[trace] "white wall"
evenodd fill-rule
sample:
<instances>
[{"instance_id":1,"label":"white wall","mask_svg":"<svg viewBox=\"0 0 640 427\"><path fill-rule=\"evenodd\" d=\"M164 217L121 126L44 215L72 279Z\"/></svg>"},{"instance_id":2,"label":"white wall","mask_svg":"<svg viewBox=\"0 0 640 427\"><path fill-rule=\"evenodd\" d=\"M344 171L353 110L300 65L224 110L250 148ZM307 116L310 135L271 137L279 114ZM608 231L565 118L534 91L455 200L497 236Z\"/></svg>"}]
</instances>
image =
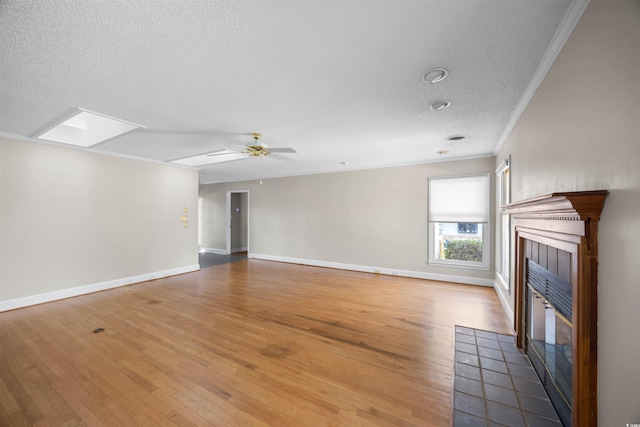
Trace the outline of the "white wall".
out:
<instances>
[{"instance_id":1,"label":"white wall","mask_svg":"<svg viewBox=\"0 0 640 427\"><path fill-rule=\"evenodd\" d=\"M638 306L640 302L640 261L638 247L640 240L640 3L636 0L592 0L585 12L507 141L496 157L496 166L510 153L512 157L512 202L551 192L606 189L611 192L605 203L599 230L598 397L599 426L623 426L629 423L640 423L640 350ZM498 289L513 308L513 295L506 295L498 285Z\"/></svg>"},{"instance_id":2,"label":"white wall","mask_svg":"<svg viewBox=\"0 0 640 427\"><path fill-rule=\"evenodd\" d=\"M141 161L3 137L0 145L0 310L110 287L198 268L197 241L197 171L175 166ZM186 207L191 220L187 229L180 220Z\"/></svg>"},{"instance_id":3,"label":"white wall","mask_svg":"<svg viewBox=\"0 0 640 427\"><path fill-rule=\"evenodd\" d=\"M201 185L200 192L203 206L202 247L212 249L224 249L224 203L226 190L250 189L250 256L265 256L275 259L336 267L371 267L368 271L380 270L381 274L396 272L413 276L465 281L480 284L493 284L493 270L469 270L427 266L427 177L492 172L494 168L493 157L472 160L303 176L264 180L261 186L258 181Z\"/></svg>"}]
</instances>

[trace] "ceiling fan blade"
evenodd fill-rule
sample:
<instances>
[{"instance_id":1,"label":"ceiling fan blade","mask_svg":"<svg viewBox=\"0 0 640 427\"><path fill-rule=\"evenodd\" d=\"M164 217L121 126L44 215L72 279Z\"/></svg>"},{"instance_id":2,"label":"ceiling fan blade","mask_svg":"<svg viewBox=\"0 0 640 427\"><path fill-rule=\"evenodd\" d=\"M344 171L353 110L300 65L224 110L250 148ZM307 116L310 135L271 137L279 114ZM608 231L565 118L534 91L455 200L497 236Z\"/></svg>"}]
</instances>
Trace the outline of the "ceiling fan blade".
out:
<instances>
[{"instance_id":1,"label":"ceiling fan blade","mask_svg":"<svg viewBox=\"0 0 640 427\"><path fill-rule=\"evenodd\" d=\"M276 154L271 153L268 157L276 159L281 161L290 162L295 162L295 160L291 158Z\"/></svg>"},{"instance_id":2,"label":"ceiling fan blade","mask_svg":"<svg viewBox=\"0 0 640 427\"><path fill-rule=\"evenodd\" d=\"M272 153L290 153L294 154L298 152L297 151L291 148L268 148L268 150Z\"/></svg>"},{"instance_id":3,"label":"ceiling fan blade","mask_svg":"<svg viewBox=\"0 0 640 427\"><path fill-rule=\"evenodd\" d=\"M231 154L230 151L231 150L224 149L220 149L206 154L206 156L215 156L225 154Z\"/></svg>"},{"instance_id":4,"label":"ceiling fan blade","mask_svg":"<svg viewBox=\"0 0 640 427\"><path fill-rule=\"evenodd\" d=\"M235 151L224 149L203 154L172 160L170 162L184 165L197 167L211 164L244 159L248 158L248 154L236 152Z\"/></svg>"}]
</instances>

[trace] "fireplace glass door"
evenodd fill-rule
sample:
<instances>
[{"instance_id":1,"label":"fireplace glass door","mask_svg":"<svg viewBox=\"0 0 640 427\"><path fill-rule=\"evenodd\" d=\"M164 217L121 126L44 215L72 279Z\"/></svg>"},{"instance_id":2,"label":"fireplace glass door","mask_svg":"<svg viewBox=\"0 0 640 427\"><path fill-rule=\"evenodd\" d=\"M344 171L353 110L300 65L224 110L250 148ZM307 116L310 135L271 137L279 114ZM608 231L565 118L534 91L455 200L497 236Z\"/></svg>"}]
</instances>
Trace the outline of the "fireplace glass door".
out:
<instances>
[{"instance_id":1,"label":"fireplace glass door","mask_svg":"<svg viewBox=\"0 0 640 427\"><path fill-rule=\"evenodd\" d=\"M548 389L553 387L563 402L554 402L554 404L564 403L567 409L571 408L572 402L572 324L554 308L552 304L528 283L527 290L527 330L526 334L527 352L536 370Z\"/></svg>"}]
</instances>

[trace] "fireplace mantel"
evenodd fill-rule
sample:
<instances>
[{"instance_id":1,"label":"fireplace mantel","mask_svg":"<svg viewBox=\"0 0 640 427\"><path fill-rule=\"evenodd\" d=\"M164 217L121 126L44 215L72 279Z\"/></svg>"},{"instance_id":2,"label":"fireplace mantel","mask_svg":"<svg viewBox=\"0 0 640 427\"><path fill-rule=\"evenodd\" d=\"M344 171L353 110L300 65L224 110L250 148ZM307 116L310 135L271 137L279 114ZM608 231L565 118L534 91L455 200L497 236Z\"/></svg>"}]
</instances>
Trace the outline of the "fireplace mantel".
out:
<instances>
[{"instance_id":1,"label":"fireplace mantel","mask_svg":"<svg viewBox=\"0 0 640 427\"><path fill-rule=\"evenodd\" d=\"M537 197L509 204L506 208L513 218L535 218L551 220L565 220L569 221L576 220L585 220L589 219L599 221L605 198L609 192L605 190L597 191L573 192L564 192L552 193Z\"/></svg>"},{"instance_id":2,"label":"fireplace mantel","mask_svg":"<svg viewBox=\"0 0 640 427\"><path fill-rule=\"evenodd\" d=\"M557 192L509 204L504 207L512 217L515 230L515 324L517 345L521 348L525 347L526 326L527 266L530 261L542 264L544 268L564 270L562 274L571 285L572 303L572 363L572 402L569 415L564 420L565 424L583 427L597 426L597 310L598 224L608 190L577 192Z\"/></svg>"}]
</instances>

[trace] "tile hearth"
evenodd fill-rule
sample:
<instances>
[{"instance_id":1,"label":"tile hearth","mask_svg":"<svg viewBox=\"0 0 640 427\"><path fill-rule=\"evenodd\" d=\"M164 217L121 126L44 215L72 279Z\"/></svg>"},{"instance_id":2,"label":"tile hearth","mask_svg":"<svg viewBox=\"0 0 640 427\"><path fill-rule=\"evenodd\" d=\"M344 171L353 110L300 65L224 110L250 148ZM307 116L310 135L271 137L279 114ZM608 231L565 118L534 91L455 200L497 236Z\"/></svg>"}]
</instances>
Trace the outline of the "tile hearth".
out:
<instances>
[{"instance_id":1,"label":"tile hearth","mask_svg":"<svg viewBox=\"0 0 640 427\"><path fill-rule=\"evenodd\" d=\"M454 427L495 427L499 426L518 427L562 427L556 412L528 358L515 346L513 336L459 326L455 326L454 411Z\"/></svg>"}]
</instances>

